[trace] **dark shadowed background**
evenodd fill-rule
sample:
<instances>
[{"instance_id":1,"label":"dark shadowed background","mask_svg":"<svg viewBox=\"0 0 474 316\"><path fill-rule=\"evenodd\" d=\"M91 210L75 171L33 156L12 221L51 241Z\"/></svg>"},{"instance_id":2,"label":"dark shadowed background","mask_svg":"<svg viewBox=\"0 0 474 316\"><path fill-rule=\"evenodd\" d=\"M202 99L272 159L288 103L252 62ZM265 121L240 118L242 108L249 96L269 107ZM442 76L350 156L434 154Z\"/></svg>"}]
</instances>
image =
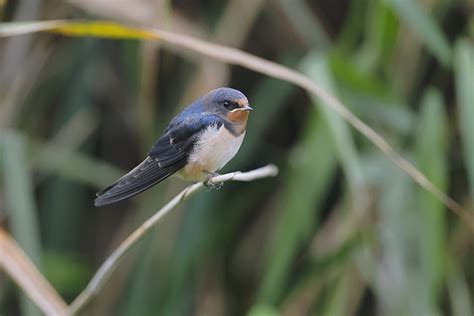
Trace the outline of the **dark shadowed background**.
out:
<instances>
[{"instance_id":1,"label":"dark shadowed background","mask_svg":"<svg viewBox=\"0 0 474 316\"><path fill-rule=\"evenodd\" d=\"M222 171L249 170L272 162L280 167L280 176L248 183L226 183L220 191L202 191L170 213L127 257L99 295L84 311L83 315L240 315L257 316L290 315L474 315L474 237L465 224L431 195L422 190L361 135L321 103L293 85L240 67L223 64L189 51L162 47L159 42L66 37L48 34L33 34L0 40L0 224L8 230L68 303L83 289L101 263L126 236L187 185L173 178L130 200L102 208L93 207L94 193L140 162L173 115L193 99L215 87L230 86L245 92L255 110L251 113L247 135L239 154ZM470 0L354 0L231 0L227 1L209 0L0 0L0 20L6 22L58 19L106 19L129 24L166 29L237 48L301 71L341 100L440 187L469 211L474 213L474 3ZM35 315L39 312L23 297L17 287L0 271L0 315Z\"/></svg>"}]
</instances>

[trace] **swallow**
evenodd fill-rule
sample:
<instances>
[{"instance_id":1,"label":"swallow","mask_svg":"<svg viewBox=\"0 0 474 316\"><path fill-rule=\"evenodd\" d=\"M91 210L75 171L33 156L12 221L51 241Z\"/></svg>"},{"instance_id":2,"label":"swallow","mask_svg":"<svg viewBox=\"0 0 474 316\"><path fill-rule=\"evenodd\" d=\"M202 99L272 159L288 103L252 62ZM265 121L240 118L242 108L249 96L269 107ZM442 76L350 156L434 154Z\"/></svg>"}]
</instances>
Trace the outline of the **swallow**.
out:
<instances>
[{"instance_id":1,"label":"swallow","mask_svg":"<svg viewBox=\"0 0 474 316\"><path fill-rule=\"evenodd\" d=\"M184 180L197 182L202 181L207 185L212 187L209 180L236 155L244 139L248 117L251 110L247 97L241 92L232 88L222 87L211 91L194 101L173 118L162 135L149 151L146 158L138 165L126 174L98 193L95 202L95 206L100 206L124 200L136 195L171 176L176 175Z\"/></svg>"}]
</instances>

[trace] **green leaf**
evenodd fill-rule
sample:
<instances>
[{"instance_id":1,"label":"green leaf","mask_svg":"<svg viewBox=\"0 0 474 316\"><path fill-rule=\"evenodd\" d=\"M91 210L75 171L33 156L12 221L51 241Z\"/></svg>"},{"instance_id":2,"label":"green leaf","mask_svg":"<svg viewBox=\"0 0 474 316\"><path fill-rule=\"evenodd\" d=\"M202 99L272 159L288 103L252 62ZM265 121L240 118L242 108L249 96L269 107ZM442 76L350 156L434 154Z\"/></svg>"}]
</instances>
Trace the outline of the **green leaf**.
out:
<instances>
[{"instance_id":1,"label":"green leaf","mask_svg":"<svg viewBox=\"0 0 474 316\"><path fill-rule=\"evenodd\" d=\"M463 148L465 164L467 171L471 197L474 200L474 123L473 125L474 117L474 49L471 41L465 40L461 40L456 44L455 53L455 78L458 115L461 137Z\"/></svg>"},{"instance_id":2,"label":"green leaf","mask_svg":"<svg viewBox=\"0 0 474 316\"><path fill-rule=\"evenodd\" d=\"M370 1L367 9L368 15L364 22L365 28L364 40L362 46L353 61L359 68L371 73L379 73L381 69L387 68L390 64L391 58L394 51L393 48L397 41L397 37L399 26L399 22L391 9L383 1Z\"/></svg>"},{"instance_id":3,"label":"green leaf","mask_svg":"<svg viewBox=\"0 0 474 316\"><path fill-rule=\"evenodd\" d=\"M95 159L74 149L64 146L49 144L44 144L34 141L30 141L29 146L31 149L31 157L33 167L43 172L52 173L72 180L81 182L95 186L97 188L101 188L109 184L125 173L109 164Z\"/></svg>"},{"instance_id":4,"label":"green leaf","mask_svg":"<svg viewBox=\"0 0 474 316\"><path fill-rule=\"evenodd\" d=\"M0 23L0 37L5 37L37 32L46 31L69 36L84 37L112 38L115 39L156 39L158 38L153 32L131 27L127 27L116 23L105 21L96 21L52 20L50 21L20 22Z\"/></svg>"},{"instance_id":5,"label":"green leaf","mask_svg":"<svg viewBox=\"0 0 474 316\"><path fill-rule=\"evenodd\" d=\"M381 313L385 315L408 315L415 314L410 300L415 297L419 298L426 293L421 293L417 287L421 281L411 268L410 262L417 260L412 256L416 254L417 226L417 216L414 210L414 186L405 175L401 174L392 166L384 162L386 166L384 171L381 198L379 203L380 213L377 227L380 252L378 255L380 262L375 261L376 271L370 272L375 279L375 292L377 296L378 303L381 307Z\"/></svg>"},{"instance_id":6,"label":"green leaf","mask_svg":"<svg viewBox=\"0 0 474 316\"><path fill-rule=\"evenodd\" d=\"M451 314L458 316L472 316L474 312L474 308L472 298L472 293L470 293L469 281L466 278L463 271L458 265L458 263L453 262L451 265L450 272L448 276L448 291L450 299L450 303L452 307Z\"/></svg>"},{"instance_id":7,"label":"green leaf","mask_svg":"<svg viewBox=\"0 0 474 316\"><path fill-rule=\"evenodd\" d=\"M423 279L422 286L422 292L427 294L425 302L417 302L426 304L430 310L435 310L443 283L446 265L446 241L445 212L442 204L426 191L418 189L418 222L423 224L418 228L420 261L419 274ZM417 134L415 157L420 170L426 174L429 179L443 191L447 188L447 129L446 114L443 108L443 101L440 93L436 90L429 90L423 97L419 123L417 129Z\"/></svg>"},{"instance_id":8,"label":"green leaf","mask_svg":"<svg viewBox=\"0 0 474 316\"><path fill-rule=\"evenodd\" d=\"M406 0L386 0L387 4L395 11L398 16L408 24L409 28L413 30L424 43L429 51L437 58L439 62L445 66L449 66L451 63L452 53L447 38L434 19L432 15L428 14L422 6L420 1Z\"/></svg>"},{"instance_id":9,"label":"green leaf","mask_svg":"<svg viewBox=\"0 0 474 316\"><path fill-rule=\"evenodd\" d=\"M327 32L323 26L322 21L315 16L306 1L282 0L277 1L281 8L281 9L287 17L287 19L291 26L308 47L316 47L323 49L330 45Z\"/></svg>"},{"instance_id":10,"label":"green leaf","mask_svg":"<svg viewBox=\"0 0 474 316\"><path fill-rule=\"evenodd\" d=\"M40 269L41 265L41 247L38 218L33 191L31 169L27 159L26 150L26 143L23 136L12 131L2 130L0 139L3 162L3 185L5 189L6 208L9 219L9 225L13 236L35 265ZM22 294L22 310L25 315L40 315L39 309Z\"/></svg>"},{"instance_id":11,"label":"green leaf","mask_svg":"<svg viewBox=\"0 0 474 316\"><path fill-rule=\"evenodd\" d=\"M330 67L335 78L341 83L360 93L365 93L375 97L386 98L388 95L388 90L380 80L370 72L360 70L358 66L352 61L338 54L331 54L329 57Z\"/></svg>"},{"instance_id":12,"label":"green leaf","mask_svg":"<svg viewBox=\"0 0 474 316\"><path fill-rule=\"evenodd\" d=\"M334 144L326 140L330 137L329 128L322 118L312 111L310 118L306 124L306 130L301 141L293 151L290 157L291 166L285 180L285 190L282 197L277 218L271 233L263 278L259 292L260 302L276 304L284 289L291 263L302 241L310 236L311 230L317 214L315 210L322 204L324 195L330 186L336 165Z\"/></svg>"},{"instance_id":13,"label":"green leaf","mask_svg":"<svg viewBox=\"0 0 474 316\"><path fill-rule=\"evenodd\" d=\"M62 252L46 251L44 254L44 273L53 286L58 290L58 292L70 297L81 291L87 284L87 280L91 273L89 268L80 257L70 254Z\"/></svg>"},{"instance_id":14,"label":"green leaf","mask_svg":"<svg viewBox=\"0 0 474 316\"><path fill-rule=\"evenodd\" d=\"M328 106L319 106L320 110L330 129L331 137L337 151L337 156L341 164L347 178L352 195L355 207L360 207L366 203L365 181L360 164L357 151L353 140L351 131L347 123L336 113ZM336 88L329 70L327 61L325 57L317 52L308 55L304 60L301 67L306 74L326 90L334 93ZM313 103L318 104L319 100L313 97Z\"/></svg>"},{"instance_id":15,"label":"green leaf","mask_svg":"<svg viewBox=\"0 0 474 316\"><path fill-rule=\"evenodd\" d=\"M261 304L262 305L257 305L253 307L252 308L247 314L247 316L278 316L279 314L277 310L273 307L271 305L267 305Z\"/></svg>"}]
</instances>

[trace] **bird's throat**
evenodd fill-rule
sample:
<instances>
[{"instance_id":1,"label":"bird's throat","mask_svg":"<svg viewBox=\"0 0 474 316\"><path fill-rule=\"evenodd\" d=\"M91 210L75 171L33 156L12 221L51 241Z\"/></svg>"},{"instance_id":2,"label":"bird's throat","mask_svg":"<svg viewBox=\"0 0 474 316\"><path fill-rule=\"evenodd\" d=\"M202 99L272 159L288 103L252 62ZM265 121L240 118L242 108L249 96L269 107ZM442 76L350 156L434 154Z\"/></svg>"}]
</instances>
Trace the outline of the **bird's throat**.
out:
<instances>
[{"instance_id":1,"label":"bird's throat","mask_svg":"<svg viewBox=\"0 0 474 316\"><path fill-rule=\"evenodd\" d=\"M233 112L229 112L226 116L226 119L232 124L233 130L237 136L241 134L245 131L246 127L247 119L248 121L249 112L247 111L237 111Z\"/></svg>"}]
</instances>

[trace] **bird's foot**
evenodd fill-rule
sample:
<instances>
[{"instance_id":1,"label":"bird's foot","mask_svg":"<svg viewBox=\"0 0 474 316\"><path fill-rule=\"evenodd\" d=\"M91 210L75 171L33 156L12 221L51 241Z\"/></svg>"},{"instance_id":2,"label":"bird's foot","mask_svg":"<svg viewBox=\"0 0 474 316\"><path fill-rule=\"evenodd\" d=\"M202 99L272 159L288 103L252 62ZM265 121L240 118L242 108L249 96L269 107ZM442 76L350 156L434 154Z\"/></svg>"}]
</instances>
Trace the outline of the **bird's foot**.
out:
<instances>
[{"instance_id":1,"label":"bird's foot","mask_svg":"<svg viewBox=\"0 0 474 316\"><path fill-rule=\"evenodd\" d=\"M224 184L223 182L217 183L212 183L212 178L213 178L220 175L219 174L215 172L204 171L204 173L208 176L207 180L203 182L204 186L206 186L207 187L209 191L221 189Z\"/></svg>"}]
</instances>

